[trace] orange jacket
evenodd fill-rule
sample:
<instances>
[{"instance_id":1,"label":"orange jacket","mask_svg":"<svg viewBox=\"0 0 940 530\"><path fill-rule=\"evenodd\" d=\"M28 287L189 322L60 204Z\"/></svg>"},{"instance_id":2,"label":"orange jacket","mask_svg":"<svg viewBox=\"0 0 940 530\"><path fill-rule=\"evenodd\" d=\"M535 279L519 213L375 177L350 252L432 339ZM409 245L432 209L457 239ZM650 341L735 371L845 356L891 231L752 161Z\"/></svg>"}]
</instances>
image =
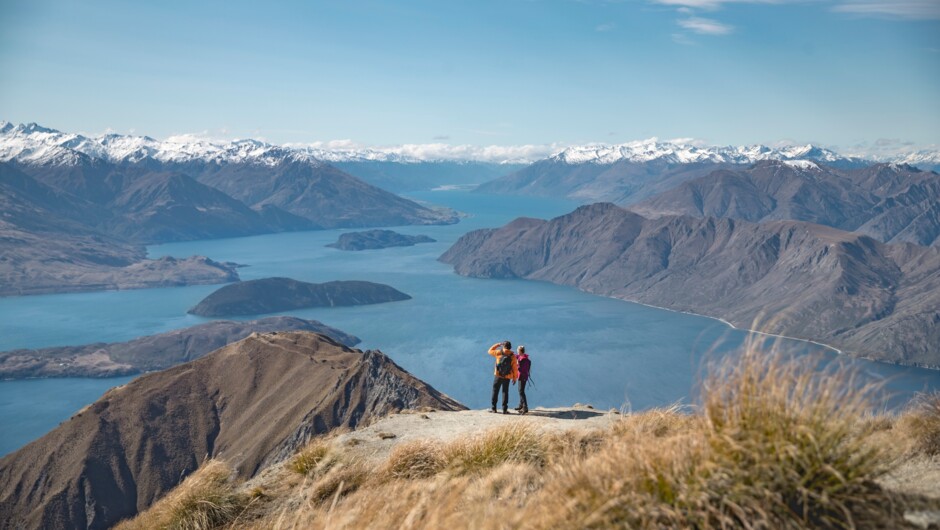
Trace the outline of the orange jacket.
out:
<instances>
[{"instance_id":1,"label":"orange jacket","mask_svg":"<svg viewBox=\"0 0 940 530\"><path fill-rule=\"evenodd\" d=\"M511 350L508 355L512 357L512 371L509 377L504 377L499 375L495 367L494 368L494 375L497 377L501 377L515 381L519 378L518 364L518 360ZM488 350L488 354L496 358L497 366L502 357L502 343L496 343Z\"/></svg>"}]
</instances>

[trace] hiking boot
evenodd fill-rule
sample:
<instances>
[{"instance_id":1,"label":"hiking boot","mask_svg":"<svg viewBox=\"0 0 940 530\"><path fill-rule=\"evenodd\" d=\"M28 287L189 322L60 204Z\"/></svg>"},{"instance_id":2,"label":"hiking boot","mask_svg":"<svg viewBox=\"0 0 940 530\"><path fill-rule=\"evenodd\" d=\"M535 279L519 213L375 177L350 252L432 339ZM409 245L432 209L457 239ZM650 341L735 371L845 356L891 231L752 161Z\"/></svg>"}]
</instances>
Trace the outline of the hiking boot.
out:
<instances>
[{"instance_id":1,"label":"hiking boot","mask_svg":"<svg viewBox=\"0 0 940 530\"><path fill-rule=\"evenodd\" d=\"M526 408L525 408L520 411L520 414L526 414L530 411Z\"/></svg>"},{"instance_id":2,"label":"hiking boot","mask_svg":"<svg viewBox=\"0 0 940 530\"><path fill-rule=\"evenodd\" d=\"M507 414L508 416L509 412L508 409L503 409L503 414Z\"/></svg>"},{"instance_id":3,"label":"hiking boot","mask_svg":"<svg viewBox=\"0 0 940 530\"><path fill-rule=\"evenodd\" d=\"M522 409L522 407L520 406L518 406L513 409L517 411L523 410Z\"/></svg>"},{"instance_id":4,"label":"hiking boot","mask_svg":"<svg viewBox=\"0 0 940 530\"><path fill-rule=\"evenodd\" d=\"M497 409L494 407L490 409L489 412L493 413L497 413Z\"/></svg>"}]
</instances>

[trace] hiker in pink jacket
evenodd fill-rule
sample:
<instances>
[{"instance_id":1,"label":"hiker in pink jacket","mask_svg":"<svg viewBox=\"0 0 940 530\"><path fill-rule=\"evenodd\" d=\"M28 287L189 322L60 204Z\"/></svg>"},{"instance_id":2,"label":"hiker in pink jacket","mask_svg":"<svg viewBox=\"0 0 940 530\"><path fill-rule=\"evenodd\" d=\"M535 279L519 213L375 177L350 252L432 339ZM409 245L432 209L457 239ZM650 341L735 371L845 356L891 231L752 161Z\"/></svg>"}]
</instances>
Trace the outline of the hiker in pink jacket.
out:
<instances>
[{"instance_id":1,"label":"hiker in pink jacket","mask_svg":"<svg viewBox=\"0 0 940 530\"><path fill-rule=\"evenodd\" d=\"M529 378L530 372L531 362L525 350L525 346L519 345L517 351L518 366L519 400L519 405L516 409L522 414L528 413L527 398L525 392L526 385Z\"/></svg>"}]
</instances>

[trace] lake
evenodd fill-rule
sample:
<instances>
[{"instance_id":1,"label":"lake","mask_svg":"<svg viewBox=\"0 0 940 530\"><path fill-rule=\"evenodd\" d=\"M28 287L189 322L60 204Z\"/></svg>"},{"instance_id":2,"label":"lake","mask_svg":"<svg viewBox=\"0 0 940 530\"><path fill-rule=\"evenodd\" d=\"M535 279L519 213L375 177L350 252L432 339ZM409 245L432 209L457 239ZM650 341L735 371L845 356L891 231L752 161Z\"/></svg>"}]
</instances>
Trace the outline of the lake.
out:
<instances>
[{"instance_id":1,"label":"lake","mask_svg":"<svg viewBox=\"0 0 940 530\"><path fill-rule=\"evenodd\" d=\"M246 280L280 275L310 282L357 279L386 283L412 296L413 300L370 306L299 310L283 313L318 320L360 337L364 342L358 347L381 349L405 369L472 408L488 407L493 365L485 350L493 343L507 339L526 346L533 360L533 384L528 392L530 406L553 406L589 403L598 408L641 409L691 400L705 358L717 357L741 344L747 334L713 319L677 313L583 293L571 288L539 282L463 278L436 260L459 236L475 228L500 226L519 216L550 218L570 211L578 205L569 201L489 196L456 190L410 193L411 198L451 207L471 215L456 225L394 228L401 233L429 235L438 242L409 247L353 252L324 247L345 230L303 232L158 245L150 248L151 257L202 255L246 265L238 272ZM185 314L187 310L219 286L196 286L176 288L0 298L0 349L121 341L205 322L205 318ZM42 435L108 389L128 378L36 380L0 382L0 454L5 454ZM940 372L856 360L852 364L885 384L893 396L890 406L908 399L914 391L940 388ZM783 341L790 351L825 353L825 348L797 341Z\"/></svg>"}]
</instances>

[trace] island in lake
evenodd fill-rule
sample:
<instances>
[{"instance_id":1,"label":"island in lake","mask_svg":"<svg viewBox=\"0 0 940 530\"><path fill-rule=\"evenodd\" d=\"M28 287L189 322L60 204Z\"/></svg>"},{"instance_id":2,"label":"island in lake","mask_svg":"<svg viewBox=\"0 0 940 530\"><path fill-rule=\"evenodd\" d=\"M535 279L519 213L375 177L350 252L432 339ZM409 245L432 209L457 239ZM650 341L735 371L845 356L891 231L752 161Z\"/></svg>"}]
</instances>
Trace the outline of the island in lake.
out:
<instances>
[{"instance_id":1,"label":"island in lake","mask_svg":"<svg viewBox=\"0 0 940 530\"><path fill-rule=\"evenodd\" d=\"M352 251L379 249L395 247L404 247L422 243L432 243L437 241L425 235L411 236L388 230L375 229L371 230L341 234L336 242L325 246L341 250Z\"/></svg>"},{"instance_id":2,"label":"island in lake","mask_svg":"<svg viewBox=\"0 0 940 530\"><path fill-rule=\"evenodd\" d=\"M334 281L317 284L299 281L288 278L276 277L239 282L222 287L211 294L188 312L192 314L208 317L241 316L272 313L302 308L348 306L374 304L412 299L410 296L387 285L364 281Z\"/></svg>"}]
</instances>

